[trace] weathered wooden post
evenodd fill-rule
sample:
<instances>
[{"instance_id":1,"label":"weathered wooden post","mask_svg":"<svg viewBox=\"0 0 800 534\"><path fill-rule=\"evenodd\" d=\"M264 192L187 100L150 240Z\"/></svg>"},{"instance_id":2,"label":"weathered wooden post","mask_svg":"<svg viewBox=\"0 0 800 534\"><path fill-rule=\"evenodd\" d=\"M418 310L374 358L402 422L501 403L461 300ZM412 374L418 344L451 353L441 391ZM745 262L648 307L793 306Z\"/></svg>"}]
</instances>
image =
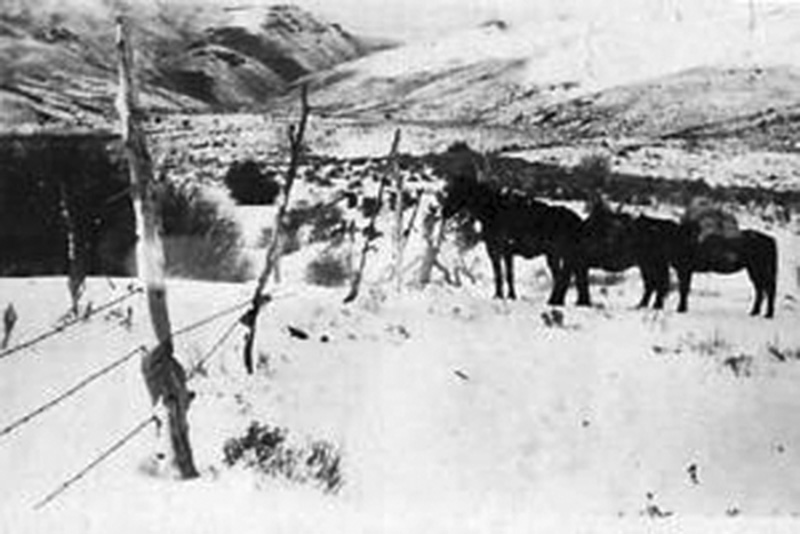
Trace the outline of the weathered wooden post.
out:
<instances>
[{"instance_id":1,"label":"weathered wooden post","mask_svg":"<svg viewBox=\"0 0 800 534\"><path fill-rule=\"evenodd\" d=\"M403 219L403 208L404 180L403 175L400 171L397 153L401 136L401 131L398 129L395 134L395 139L394 143L398 146L393 146L393 151L390 155L390 171L394 179L395 191L395 207L394 252L393 257L394 268L395 288L398 293L402 291L402 269L404 244Z\"/></svg>"},{"instance_id":2,"label":"weathered wooden post","mask_svg":"<svg viewBox=\"0 0 800 534\"><path fill-rule=\"evenodd\" d=\"M2 341L0 341L0 349L6 349L9 343L10 339L18 318L16 310L12 302L6 308L3 315L4 331Z\"/></svg>"},{"instance_id":3,"label":"weathered wooden post","mask_svg":"<svg viewBox=\"0 0 800 534\"><path fill-rule=\"evenodd\" d=\"M66 242L66 250L68 277L68 287L72 303L70 313L76 320L80 314L79 306L81 297L85 288L85 274L86 270L84 265L85 257L83 248L79 242L79 237L73 209L72 209L67 185L63 178L59 183L59 205L61 217L65 228Z\"/></svg>"},{"instance_id":4,"label":"weathered wooden post","mask_svg":"<svg viewBox=\"0 0 800 534\"><path fill-rule=\"evenodd\" d=\"M446 222L439 217L438 211L435 207L430 205L423 219L423 235L426 245L419 274L419 284L424 287L430 283L433 268L435 267L442 271L448 284L452 283L449 271L440 263L438 258L445 236ZM438 223L438 231L435 230Z\"/></svg>"},{"instance_id":5,"label":"weathered wooden post","mask_svg":"<svg viewBox=\"0 0 800 534\"><path fill-rule=\"evenodd\" d=\"M368 226L364 229L364 241L360 255L359 266L353 277L350 290L348 294L344 299L344 303L349 303L355 300L358 296L363 275L366 265L367 255L372 246L372 242L378 234L375 224L379 213L381 211L384 186L387 180L381 178L376 200L376 208L370 219ZM388 159L393 160L397 152L400 140L400 131L398 128L395 132Z\"/></svg>"},{"instance_id":6,"label":"weathered wooden post","mask_svg":"<svg viewBox=\"0 0 800 534\"><path fill-rule=\"evenodd\" d=\"M279 262L281 253L280 246L282 239L282 230L288 207L290 195L303 151L303 140L310 111L308 103L308 89L304 84L301 89L301 115L298 126L290 125L288 132L290 144L290 161L284 185L282 200L276 215L273 235L266 252L265 266L259 276L249 310L243 315L241 322L247 329L243 357L246 370L251 375L254 371L253 354L256 332L257 317L262 306L270 299L263 295L263 291L271 275L275 270Z\"/></svg>"},{"instance_id":7,"label":"weathered wooden post","mask_svg":"<svg viewBox=\"0 0 800 534\"><path fill-rule=\"evenodd\" d=\"M121 121L124 152L129 167L133 205L136 219L137 248L136 253L138 275L145 285L148 305L156 342L156 347L143 357L142 370L151 400L157 411L159 435L163 437L163 450L159 452L165 461L164 466L168 473L183 478L198 477L189 440L187 413L193 395L187 389L185 372L173 356L173 346L164 272L164 254L160 235L161 225L153 177L153 164L147 149L144 134L138 122L138 101L132 73L133 56L125 20L120 16L117 20L117 50L119 66L119 91L116 104Z\"/></svg>"}]
</instances>

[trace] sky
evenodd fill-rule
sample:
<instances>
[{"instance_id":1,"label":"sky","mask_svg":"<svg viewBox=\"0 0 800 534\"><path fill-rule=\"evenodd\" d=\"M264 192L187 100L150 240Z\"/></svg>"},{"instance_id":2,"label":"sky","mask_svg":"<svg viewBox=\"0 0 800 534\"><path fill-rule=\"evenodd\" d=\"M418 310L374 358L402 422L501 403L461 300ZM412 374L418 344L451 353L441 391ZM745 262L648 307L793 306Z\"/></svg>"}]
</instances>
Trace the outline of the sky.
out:
<instances>
[{"instance_id":1,"label":"sky","mask_svg":"<svg viewBox=\"0 0 800 534\"><path fill-rule=\"evenodd\" d=\"M675 17L677 12L683 17L718 14L747 5L750 0L280 0L298 5L333 22L337 22L353 32L370 35L395 38L408 41L435 38L443 33L474 26L491 19L500 18L510 23L529 21L538 17L547 17L568 13L581 17L614 16ZM800 7L800 0L752 0L758 9L763 10L779 4L794 4ZM261 2L271 4L279 0L225 0L229 3L250 5Z\"/></svg>"}]
</instances>

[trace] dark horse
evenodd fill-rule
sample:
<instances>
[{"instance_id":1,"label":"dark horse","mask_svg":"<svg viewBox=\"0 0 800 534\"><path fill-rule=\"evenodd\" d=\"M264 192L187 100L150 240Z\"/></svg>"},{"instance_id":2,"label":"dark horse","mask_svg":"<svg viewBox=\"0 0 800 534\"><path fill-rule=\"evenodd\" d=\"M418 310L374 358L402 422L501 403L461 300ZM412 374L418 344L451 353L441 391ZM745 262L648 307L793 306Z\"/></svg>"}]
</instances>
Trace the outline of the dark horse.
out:
<instances>
[{"instance_id":1,"label":"dark horse","mask_svg":"<svg viewBox=\"0 0 800 534\"><path fill-rule=\"evenodd\" d=\"M705 273L711 272L725 274L731 274L745 269L755 290L755 298L750 314L755 316L761 313L762 305L766 299L765 317L770 318L774 317L774 303L776 294L778 261L777 243L773 237L755 230L746 229L733 236L709 235L701 241L698 239L699 229L695 223L681 223L682 235L680 253L674 257L671 263L677 271L679 284L679 299L678 312L688 311L688 296L690 291L692 275L696 272Z\"/></svg>"},{"instance_id":2,"label":"dark horse","mask_svg":"<svg viewBox=\"0 0 800 534\"><path fill-rule=\"evenodd\" d=\"M620 272L639 266L645 289L638 306L647 307L655 293L654 309L662 309L669 290L669 268L671 259L679 253L680 229L677 224L671 221L643 216L635 217L625 213L613 212L605 203L595 201L593 205L589 217L582 223L568 263L571 273L566 276L555 290L554 297L555 304L563 304L570 278L575 277L578 294L578 304L589 305L588 271L593 267L613 272Z\"/></svg>"},{"instance_id":3,"label":"dark horse","mask_svg":"<svg viewBox=\"0 0 800 534\"><path fill-rule=\"evenodd\" d=\"M496 183L487 179L481 168L485 163L480 155L470 150L466 145L460 143L451 147L444 155L443 171L448 177L442 201L442 215L445 220L463 210L481 223L481 232L492 267L494 276L496 298L503 298L503 267L508 288L507 298L515 299L513 259L517 254L528 259L545 254L553 279L557 281L567 275L566 260L575 241L581 222L580 217L567 208L550 206L522 193L502 188ZM550 298L552 304L554 292Z\"/></svg>"},{"instance_id":4,"label":"dark horse","mask_svg":"<svg viewBox=\"0 0 800 534\"><path fill-rule=\"evenodd\" d=\"M594 207L591 215L582 225L575 258L572 262L574 276L579 279L588 267L599 267L617 272L638 264L644 283L644 293L639 304L646 308L654 292L656 296L654 308L661 308L669 289L669 266L674 267L678 275L679 289L678 312L686 312L693 272L735 273L745 268L755 289L755 299L750 315L759 315L766 299L766 317L773 317L777 274L777 246L774 238L754 230L745 230L730 236L711 234L700 240L700 226L696 223L682 223L643 216L635 217L622 213L614 213L604 206ZM579 300L588 302L588 290L586 295L579 296ZM555 299L563 301L563 294L559 293ZM566 287L560 287L561 291L566 292ZM580 282L577 290L582 291Z\"/></svg>"}]
</instances>

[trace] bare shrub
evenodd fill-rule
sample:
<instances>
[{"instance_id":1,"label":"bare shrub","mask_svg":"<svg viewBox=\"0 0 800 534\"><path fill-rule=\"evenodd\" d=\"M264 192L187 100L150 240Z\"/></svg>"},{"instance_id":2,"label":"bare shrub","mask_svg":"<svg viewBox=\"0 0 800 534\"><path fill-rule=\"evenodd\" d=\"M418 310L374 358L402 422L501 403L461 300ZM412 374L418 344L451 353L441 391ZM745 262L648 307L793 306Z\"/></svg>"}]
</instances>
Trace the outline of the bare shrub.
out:
<instances>
[{"instance_id":1,"label":"bare shrub","mask_svg":"<svg viewBox=\"0 0 800 534\"><path fill-rule=\"evenodd\" d=\"M169 275L196 279L220 281L243 281L248 278L249 266L241 253L242 240L239 227L236 222L222 214L218 204L207 196L199 186L186 182L179 185L171 182L166 182L161 195L161 209L164 237L164 246L166 269Z\"/></svg>"},{"instance_id":2,"label":"bare shrub","mask_svg":"<svg viewBox=\"0 0 800 534\"><path fill-rule=\"evenodd\" d=\"M343 256L334 254L330 251L325 251L309 263L306 269L306 282L325 287L339 287L344 285L350 280L352 273L351 267Z\"/></svg>"},{"instance_id":3,"label":"bare shrub","mask_svg":"<svg viewBox=\"0 0 800 534\"><path fill-rule=\"evenodd\" d=\"M321 242L338 243L344 235L344 220L342 211L337 205L320 203L312 205L302 204L289 209L284 219L282 229L282 255L289 254L298 250L305 245ZM261 245L265 246L272 240L273 228L268 228L263 231L261 238Z\"/></svg>"},{"instance_id":4,"label":"bare shrub","mask_svg":"<svg viewBox=\"0 0 800 534\"><path fill-rule=\"evenodd\" d=\"M325 440L310 440L305 443L289 444L287 430L253 421L244 436L227 440L223 449L225 464L230 467L240 464L261 474L271 477L281 478L297 483L315 485L327 493L336 493L343 485L343 476L341 470L341 455L336 446Z\"/></svg>"}]
</instances>

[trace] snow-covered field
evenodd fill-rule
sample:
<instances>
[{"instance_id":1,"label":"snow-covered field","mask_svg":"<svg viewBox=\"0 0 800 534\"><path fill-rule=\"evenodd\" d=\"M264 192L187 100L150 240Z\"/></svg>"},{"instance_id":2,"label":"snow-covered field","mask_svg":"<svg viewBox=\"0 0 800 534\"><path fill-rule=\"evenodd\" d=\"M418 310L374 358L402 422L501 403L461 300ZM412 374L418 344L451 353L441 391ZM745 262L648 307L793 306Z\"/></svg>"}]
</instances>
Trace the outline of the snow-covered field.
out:
<instances>
[{"instance_id":1,"label":"snow-covered field","mask_svg":"<svg viewBox=\"0 0 800 534\"><path fill-rule=\"evenodd\" d=\"M147 475L146 462L153 449L152 430L147 430L37 513L31 507L151 413L136 358L33 421L0 439L0 527L7 532L456 532L626 532L793 531L800 508L800 432L796 386L800 376L799 288L800 239L794 227L769 229L779 239L782 265L775 320L748 317L751 291L746 275L697 275L689 315L676 315L674 293L665 312L635 310L641 284L635 271L593 285L594 308L564 307L562 324L553 324L545 301L550 283L542 260L518 261L519 302L490 301L490 273L481 248L471 252L478 282L457 289L437 282L423 290L408 286L399 296L372 271L359 301L349 306L340 303L346 289L322 289L303 282L306 249L286 259L276 300L262 313L258 346L261 364L255 377L244 375L239 330L190 385L198 394L190 412L191 437L201 478L190 482L167 481ZM142 295L40 344L0 360L1 423L3 427L151 338ZM222 465L224 441L242 434L252 420L286 427L292 436L328 440L341 449L344 487L334 495ZM69 305L63 278L0 279L0 307L13 302L20 316L11 344L22 341L53 324ZM175 329L246 299L253 286L173 280L168 300ZM200 359L236 317L235 313L177 339L177 356L189 367ZM124 293L128 280L90 279L87 299L99 304ZM288 325L309 333L307 341L288 336ZM123 325L128 304L133 308L132 327ZM386 263L383 248L372 264Z\"/></svg>"}]
</instances>

